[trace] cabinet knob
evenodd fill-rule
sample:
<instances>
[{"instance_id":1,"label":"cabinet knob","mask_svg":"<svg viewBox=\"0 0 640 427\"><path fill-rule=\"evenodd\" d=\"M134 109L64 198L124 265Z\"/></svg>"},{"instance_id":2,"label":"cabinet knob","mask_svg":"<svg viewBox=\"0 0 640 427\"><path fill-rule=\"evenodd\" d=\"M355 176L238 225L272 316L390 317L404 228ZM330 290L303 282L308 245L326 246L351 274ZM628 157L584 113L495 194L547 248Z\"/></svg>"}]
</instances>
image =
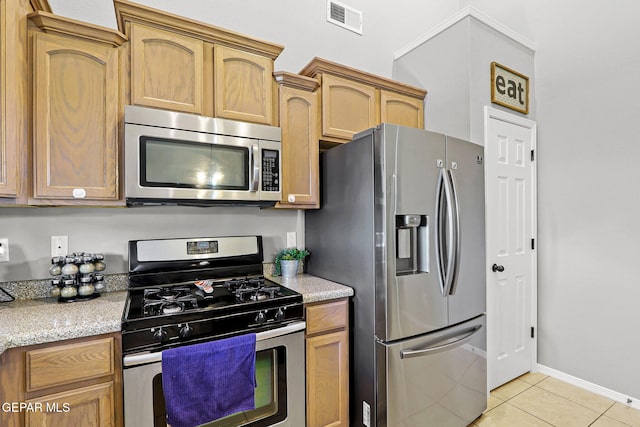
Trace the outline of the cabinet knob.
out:
<instances>
[{"instance_id":1,"label":"cabinet knob","mask_svg":"<svg viewBox=\"0 0 640 427\"><path fill-rule=\"evenodd\" d=\"M85 198L86 196L86 190L82 188L75 188L74 190L73 188L72 194L74 198Z\"/></svg>"},{"instance_id":2,"label":"cabinet knob","mask_svg":"<svg viewBox=\"0 0 640 427\"><path fill-rule=\"evenodd\" d=\"M295 195L291 194L289 194L287 199L289 203L295 203L296 199Z\"/></svg>"}]
</instances>

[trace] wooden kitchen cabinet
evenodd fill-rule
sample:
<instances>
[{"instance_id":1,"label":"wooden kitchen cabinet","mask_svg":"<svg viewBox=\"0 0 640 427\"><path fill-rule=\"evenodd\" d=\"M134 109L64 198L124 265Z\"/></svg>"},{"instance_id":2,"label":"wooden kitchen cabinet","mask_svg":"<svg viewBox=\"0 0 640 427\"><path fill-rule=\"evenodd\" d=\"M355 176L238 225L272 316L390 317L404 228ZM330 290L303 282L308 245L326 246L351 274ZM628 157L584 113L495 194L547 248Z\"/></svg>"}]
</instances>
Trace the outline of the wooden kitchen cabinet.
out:
<instances>
[{"instance_id":1,"label":"wooden kitchen cabinet","mask_svg":"<svg viewBox=\"0 0 640 427\"><path fill-rule=\"evenodd\" d=\"M118 29L129 36L130 48L131 77L130 82L131 103L153 107L270 125L275 125L277 121L275 95L276 87L272 75L275 60L284 47L204 23L124 0L114 0Z\"/></svg>"},{"instance_id":2,"label":"wooden kitchen cabinet","mask_svg":"<svg viewBox=\"0 0 640 427\"><path fill-rule=\"evenodd\" d=\"M33 108L32 112L33 192L30 204L88 204L119 200L119 123L120 119L119 54L117 47L125 41L124 35L112 30L53 15L41 10L28 15L30 20L41 30L33 30L31 36L32 48L31 63Z\"/></svg>"},{"instance_id":3,"label":"wooden kitchen cabinet","mask_svg":"<svg viewBox=\"0 0 640 427\"><path fill-rule=\"evenodd\" d=\"M409 96L386 90L380 90L380 123L388 123L417 128L424 128L424 105L422 100Z\"/></svg>"},{"instance_id":4,"label":"wooden kitchen cabinet","mask_svg":"<svg viewBox=\"0 0 640 427\"><path fill-rule=\"evenodd\" d=\"M28 182L27 178L28 103L27 14L34 10L28 0L0 0L0 203L25 203Z\"/></svg>"},{"instance_id":5,"label":"wooden kitchen cabinet","mask_svg":"<svg viewBox=\"0 0 640 427\"><path fill-rule=\"evenodd\" d=\"M31 410L24 410L20 412L0 412L0 425L10 427L55 426L118 427L123 425L121 348L120 333L114 333L91 337L9 349L0 356L0 395L4 402L23 402L30 405Z\"/></svg>"},{"instance_id":6,"label":"wooden kitchen cabinet","mask_svg":"<svg viewBox=\"0 0 640 427\"><path fill-rule=\"evenodd\" d=\"M201 40L141 24L136 23L131 25L129 32L130 40L131 75L130 79L131 91L131 104L172 110L190 113L203 114L204 71L203 67L204 53L204 44Z\"/></svg>"},{"instance_id":7,"label":"wooden kitchen cabinet","mask_svg":"<svg viewBox=\"0 0 640 427\"><path fill-rule=\"evenodd\" d=\"M322 136L350 140L355 133L372 127L379 123L379 103L376 97L376 89L369 85L329 74L325 74L322 78Z\"/></svg>"},{"instance_id":8,"label":"wooden kitchen cabinet","mask_svg":"<svg viewBox=\"0 0 640 427\"><path fill-rule=\"evenodd\" d=\"M318 141L319 101L318 84L316 80L286 72L276 72L274 76L279 85L279 125L282 131L282 174L281 178L282 198L276 207L302 209L319 207L319 145Z\"/></svg>"},{"instance_id":9,"label":"wooden kitchen cabinet","mask_svg":"<svg viewBox=\"0 0 640 427\"><path fill-rule=\"evenodd\" d=\"M349 320L348 298L326 302L309 304L305 308L305 316L307 324L306 335L307 427L336 427L349 425Z\"/></svg>"},{"instance_id":10,"label":"wooden kitchen cabinet","mask_svg":"<svg viewBox=\"0 0 640 427\"><path fill-rule=\"evenodd\" d=\"M273 94L274 90L273 73L274 61L270 58L236 49L218 45L214 45L214 96L215 116L230 119L272 125L274 120L273 103Z\"/></svg>"},{"instance_id":11,"label":"wooden kitchen cabinet","mask_svg":"<svg viewBox=\"0 0 640 427\"><path fill-rule=\"evenodd\" d=\"M321 85L321 139L325 146L335 143L342 143L350 141L355 133L371 128L380 123L391 123L420 128L424 128L424 99L427 92L422 89L319 58L315 58L298 74L318 79Z\"/></svg>"}]
</instances>

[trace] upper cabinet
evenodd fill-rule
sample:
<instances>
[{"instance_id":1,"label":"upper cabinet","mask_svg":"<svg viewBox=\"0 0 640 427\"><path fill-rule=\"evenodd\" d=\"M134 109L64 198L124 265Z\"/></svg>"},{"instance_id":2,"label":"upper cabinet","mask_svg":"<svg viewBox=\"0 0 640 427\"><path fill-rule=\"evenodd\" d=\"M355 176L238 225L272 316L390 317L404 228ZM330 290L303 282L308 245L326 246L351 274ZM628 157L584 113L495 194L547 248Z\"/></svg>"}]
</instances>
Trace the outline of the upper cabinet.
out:
<instances>
[{"instance_id":1,"label":"upper cabinet","mask_svg":"<svg viewBox=\"0 0 640 427\"><path fill-rule=\"evenodd\" d=\"M29 204L101 204L107 201L117 201L119 197L119 125L120 115L119 60L118 47L127 39L116 31L38 11L30 14L29 18L38 28L31 33L32 93L33 193Z\"/></svg>"},{"instance_id":2,"label":"upper cabinet","mask_svg":"<svg viewBox=\"0 0 640 427\"><path fill-rule=\"evenodd\" d=\"M207 24L123 0L114 0L119 29L129 36L131 77L129 81L131 104L141 105L257 123L272 125L277 123L275 92L276 88L272 74L275 60L282 50L283 46L263 41Z\"/></svg>"},{"instance_id":3,"label":"upper cabinet","mask_svg":"<svg viewBox=\"0 0 640 427\"><path fill-rule=\"evenodd\" d=\"M282 132L282 200L276 207L303 209L319 207L319 150L318 137L319 101L318 84L316 80L286 72L278 72L274 74L279 86L278 92L280 125Z\"/></svg>"},{"instance_id":4,"label":"upper cabinet","mask_svg":"<svg viewBox=\"0 0 640 427\"><path fill-rule=\"evenodd\" d=\"M356 132L372 127L379 123L379 106L375 87L360 82L329 74L323 74L322 79L322 136L350 140Z\"/></svg>"},{"instance_id":5,"label":"upper cabinet","mask_svg":"<svg viewBox=\"0 0 640 427\"><path fill-rule=\"evenodd\" d=\"M332 143L341 143L349 141L355 133L362 131L381 123L391 123L420 128L424 128L424 106L425 90L315 57L299 74L315 78L320 82L322 102L321 113L321 140Z\"/></svg>"},{"instance_id":6,"label":"upper cabinet","mask_svg":"<svg viewBox=\"0 0 640 427\"><path fill-rule=\"evenodd\" d=\"M214 93L215 116L231 119L247 121L269 125L274 124L273 101L273 73L274 61L267 57L224 46L214 45L214 80L215 84Z\"/></svg>"},{"instance_id":7,"label":"upper cabinet","mask_svg":"<svg viewBox=\"0 0 640 427\"><path fill-rule=\"evenodd\" d=\"M380 90L380 123L390 123L417 128L424 128L424 105L423 100L403 94L386 90Z\"/></svg>"},{"instance_id":8,"label":"upper cabinet","mask_svg":"<svg viewBox=\"0 0 640 427\"><path fill-rule=\"evenodd\" d=\"M28 107L27 14L33 11L29 0L0 0L0 159L0 203L19 203L25 200L18 200L26 191L27 180L23 178L26 174L28 127Z\"/></svg>"},{"instance_id":9,"label":"upper cabinet","mask_svg":"<svg viewBox=\"0 0 640 427\"><path fill-rule=\"evenodd\" d=\"M141 24L132 24L129 29L130 33L131 71L131 104L141 105L198 114L203 114L203 67L204 43L200 40Z\"/></svg>"}]
</instances>

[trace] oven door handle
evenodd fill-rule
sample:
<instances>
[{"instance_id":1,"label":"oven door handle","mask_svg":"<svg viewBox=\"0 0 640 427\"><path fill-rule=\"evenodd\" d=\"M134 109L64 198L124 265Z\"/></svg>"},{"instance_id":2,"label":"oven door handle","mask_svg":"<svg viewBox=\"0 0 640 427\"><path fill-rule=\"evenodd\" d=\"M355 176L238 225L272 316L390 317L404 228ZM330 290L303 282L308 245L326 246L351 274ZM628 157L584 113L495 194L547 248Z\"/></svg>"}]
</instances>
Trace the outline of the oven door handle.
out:
<instances>
[{"instance_id":1,"label":"oven door handle","mask_svg":"<svg viewBox=\"0 0 640 427\"><path fill-rule=\"evenodd\" d=\"M301 331L306 330L306 322L302 321L298 322L295 322L283 327L256 333L256 341L261 341L282 336ZM128 355L124 356L123 361L123 367L129 367L150 363L161 362L162 360L162 351L157 351L159 352Z\"/></svg>"}]
</instances>

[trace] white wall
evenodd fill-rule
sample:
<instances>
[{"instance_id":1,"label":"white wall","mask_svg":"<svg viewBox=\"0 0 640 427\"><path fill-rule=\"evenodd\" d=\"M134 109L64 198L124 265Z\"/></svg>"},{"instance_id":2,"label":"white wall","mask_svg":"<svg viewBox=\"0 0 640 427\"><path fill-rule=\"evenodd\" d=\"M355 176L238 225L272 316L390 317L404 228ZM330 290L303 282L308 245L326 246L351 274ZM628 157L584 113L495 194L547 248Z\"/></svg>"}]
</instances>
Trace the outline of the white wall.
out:
<instances>
[{"instance_id":1,"label":"white wall","mask_svg":"<svg viewBox=\"0 0 640 427\"><path fill-rule=\"evenodd\" d=\"M456 2L452 0L432 0L425 2L410 0L397 0L393 2L382 0L343 0L339 2L363 11L364 32L362 36L339 27L326 21L326 0L279 0L275 1L253 0L179 0L137 0L138 3L259 38L284 45L285 49L276 61L276 70L298 72L314 57L320 57L387 77L391 76L394 50L412 40L456 11ZM111 0L49 0L54 13L114 28L116 28L115 17Z\"/></svg>"},{"instance_id":2,"label":"white wall","mask_svg":"<svg viewBox=\"0 0 640 427\"><path fill-rule=\"evenodd\" d=\"M464 17L438 34L428 33L411 43L412 49L402 49L395 56L393 78L419 86L429 88L425 105L425 128L434 131L471 141L480 145L484 145L484 116L483 109L490 99L490 63L494 61L516 70L530 77L530 119L535 119L535 95L534 52L528 47L497 31L480 20L465 12Z\"/></svg>"},{"instance_id":3,"label":"white wall","mask_svg":"<svg viewBox=\"0 0 640 427\"><path fill-rule=\"evenodd\" d=\"M640 13L640 3L633 0L621 0L605 4L594 2L540 0L530 14L530 22L538 48L536 55L538 141L539 241L539 363L636 398L640 398L640 342L637 329L640 324L640 289L637 268L640 257L637 240L640 236L640 169L638 165L640 150L637 121L640 116L640 50L635 47L640 36L637 18Z\"/></svg>"}]
</instances>

